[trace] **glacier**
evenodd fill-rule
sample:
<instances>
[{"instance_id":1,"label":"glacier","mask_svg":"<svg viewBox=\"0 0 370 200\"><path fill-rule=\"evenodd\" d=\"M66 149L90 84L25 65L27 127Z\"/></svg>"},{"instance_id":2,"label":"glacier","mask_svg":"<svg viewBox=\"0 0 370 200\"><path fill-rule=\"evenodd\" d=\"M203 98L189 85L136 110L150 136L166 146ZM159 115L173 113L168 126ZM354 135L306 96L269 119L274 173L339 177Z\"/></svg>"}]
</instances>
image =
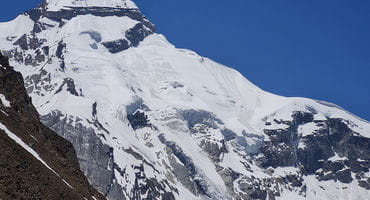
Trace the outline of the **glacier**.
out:
<instances>
[{"instance_id":1,"label":"glacier","mask_svg":"<svg viewBox=\"0 0 370 200\"><path fill-rule=\"evenodd\" d=\"M312 99L280 96L264 91L249 81L235 70L201 56L190 50L177 48L156 31L154 26L140 12L134 2L127 0L46 0L36 8L19 15L12 21L0 24L0 50L10 58L11 63L25 78L25 86L45 125L73 143L78 156L81 168L92 185L110 200L129 199L291 199L367 199L370 195L370 123L336 106Z\"/></svg>"}]
</instances>

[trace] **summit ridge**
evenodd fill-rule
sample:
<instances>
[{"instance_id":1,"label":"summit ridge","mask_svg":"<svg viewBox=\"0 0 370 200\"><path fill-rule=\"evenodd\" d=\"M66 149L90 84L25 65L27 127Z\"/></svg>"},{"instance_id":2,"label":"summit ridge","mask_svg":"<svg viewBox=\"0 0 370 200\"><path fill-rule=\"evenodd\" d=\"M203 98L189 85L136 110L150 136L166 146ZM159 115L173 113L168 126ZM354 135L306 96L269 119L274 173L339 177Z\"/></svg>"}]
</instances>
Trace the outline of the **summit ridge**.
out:
<instances>
[{"instance_id":1,"label":"summit ridge","mask_svg":"<svg viewBox=\"0 0 370 200\"><path fill-rule=\"evenodd\" d=\"M44 0L44 4L46 4L46 9L50 11L57 11L62 9L66 9L76 7L102 7L123 8L128 8L137 9L136 5L133 1L129 0Z\"/></svg>"},{"instance_id":2,"label":"summit ridge","mask_svg":"<svg viewBox=\"0 0 370 200\"><path fill-rule=\"evenodd\" d=\"M0 24L0 50L10 58L11 65L24 76L24 84L44 124L72 143L76 151L81 169L91 184L109 200L190 200L240 200L253 199L274 200L283 199L366 200L370 195L370 123L355 116L337 106L307 98L279 96L262 90L236 71L202 56L191 50L177 48L162 35L156 32L154 26L140 12L132 1L64 0L49 0L40 7L22 14L12 21Z\"/></svg>"}]
</instances>

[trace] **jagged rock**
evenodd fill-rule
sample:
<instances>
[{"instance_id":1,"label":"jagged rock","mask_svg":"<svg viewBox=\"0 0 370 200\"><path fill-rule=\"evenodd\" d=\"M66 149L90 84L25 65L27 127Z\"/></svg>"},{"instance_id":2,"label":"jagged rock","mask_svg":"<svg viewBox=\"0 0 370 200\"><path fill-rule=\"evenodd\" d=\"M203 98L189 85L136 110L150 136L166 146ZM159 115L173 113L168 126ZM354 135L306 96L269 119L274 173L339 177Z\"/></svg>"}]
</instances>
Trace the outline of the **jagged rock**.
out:
<instances>
[{"instance_id":1,"label":"jagged rock","mask_svg":"<svg viewBox=\"0 0 370 200\"><path fill-rule=\"evenodd\" d=\"M102 43L104 47L105 47L112 53L117 53L126 50L131 47L135 47L139 45L139 43L145 39L145 38L153 33L151 30L147 30L145 26L141 23L139 23L132 28L126 31L125 35L127 39L119 39L114 41L110 41L104 42Z\"/></svg>"},{"instance_id":2,"label":"jagged rock","mask_svg":"<svg viewBox=\"0 0 370 200\"><path fill-rule=\"evenodd\" d=\"M79 95L75 87L74 80L70 78L66 78L66 80L65 78L62 84L59 88L55 93L56 94L62 91L64 86L66 85L67 89L66 90L71 94L75 96L79 96Z\"/></svg>"},{"instance_id":3,"label":"jagged rock","mask_svg":"<svg viewBox=\"0 0 370 200\"><path fill-rule=\"evenodd\" d=\"M96 199L103 199L105 198L91 187L83 174L80 170L75 152L71 143L61 137L43 125L39 119L39 115L32 104L31 98L27 95L22 76L19 72L15 72L9 65L8 60L0 54L0 94L6 97L7 101L11 102L9 107L1 108L0 117L1 126L0 131L0 146L2 150L0 157L0 199L87 199L91 200ZM15 135L10 137L10 134Z\"/></svg>"},{"instance_id":4,"label":"jagged rock","mask_svg":"<svg viewBox=\"0 0 370 200\"><path fill-rule=\"evenodd\" d=\"M230 191L233 191L234 182L241 176L241 174L236 172L233 170L229 168L225 169L222 169L218 170L218 172L221 176L226 185Z\"/></svg>"},{"instance_id":5,"label":"jagged rock","mask_svg":"<svg viewBox=\"0 0 370 200\"><path fill-rule=\"evenodd\" d=\"M117 16L119 17L126 16L139 21L154 32L156 30L155 29L154 25L150 23L147 19L143 17L139 11L139 10L135 9L119 8L114 8L88 7L73 7L73 9L63 9L59 11L43 11L40 13L37 11L27 12L35 17L32 17L37 20L38 20L39 17L43 16L53 20L60 21L63 19L65 19L69 20L80 15L91 15L104 17L107 16Z\"/></svg>"},{"instance_id":6,"label":"jagged rock","mask_svg":"<svg viewBox=\"0 0 370 200\"><path fill-rule=\"evenodd\" d=\"M139 45L139 43L145 39L145 38L153 33L151 30L146 30L145 26L141 23L137 23L133 28L129 29L126 33L126 37L130 42L132 44L130 45L135 47Z\"/></svg>"},{"instance_id":7,"label":"jagged rock","mask_svg":"<svg viewBox=\"0 0 370 200\"><path fill-rule=\"evenodd\" d=\"M353 178L351 176L351 170L349 169L345 169L347 170L338 171L335 175L338 180L343 183L348 183L352 182Z\"/></svg>"},{"instance_id":8,"label":"jagged rock","mask_svg":"<svg viewBox=\"0 0 370 200\"><path fill-rule=\"evenodd\" d=\"M33 37L29 37L27 34L23 34L17 41L13 43L13 45L17 45L23 50L28 50L30 49L35 50L40 47L41 47L45 40L40 40L34 35L31 36Z\"/></svg>"},{"instance_id":9,"label":"jagged rock","mask_svg":"<svg viewBox=\"0 0 370 200\"><path fill-rule=\"evenodd\" d=\"M200 144L200 146L204 151L208 153L209 157L215 162L219 162L220 160L220 158L223 153L227 153L227 149L226 148L224 140L223 142L222 140L221 144L217 143L212 143L208 141L204 140L202 140Z\"/></svg>"},{"instance_id":10,"label":"jagged rock","mask_svg":"<svg viewBox=\"0 0 370 200\"><path fill-rule=\"evenodd\" d=\"M228 141L235 139L237 136L238 135L231 130L229 129L222 129L221 132L227 142Z\"/></svg>"},{"instance_id":11,"label":"jagged rock","mask_svg":"<svg viewBox=\"0 0 370 200\"><path fill-rule=\"evenodd\" d=\"M79 162L82 170L88 179L99 191L107 196L109 195L112 199L117 200L121 198L122 191L109 190L114 177L113 171L108 169L113 169L113 159L111 150L109 146L103 144L101 140L97 135L92 128L87 128L82 124L80 119L70 119L58 111L56 111L41 117L41 121L61 136L71 141L76 151Z\"/></svg>"},{"instance_id":12,"label":"jagged rock","mask_svg":"<svg viewBox=\"0 0 370 200\"><path fill-rule=\"evenodd\" d=\"M113 53L117 53L125 50L129 48L130 46L128 41L124 39L119 39L119 40L104 42L102 43L104 47L106 47L109 51L109 52Z\"/></svg>"},{"instance_id":13,"label":"jagged rock","mask_svg":"<svg viewBox=\"0 0 370 200\"><path fill-rule=\"evenodd\" d=\"M150 126L150 124L147 116L142 112L138 111L133 114L129 114L128 113L127 118L131 125L134 130L141 128Z\"/></svg>"},{"instance_id":14,"label":"jagged rock","mask_svg":"<svg viewBox=\"0 0 370 200\"><path fill-rule=\"evenodd\" d=\"M24 34L14 43L13 44L13 45L17 45L21 47L21 49L26 50L28 50L28 47L27 36L28 35Z\"/></svg>"},{"instance_id":15,"label":"jagged rock","mask_svg":"<svg viewBox=\"0 0 370 200\"><path fill-rule=\"evenodd\" d=\"M290 195L294 198L342 199L335 196L338 191L365 200L368 194L370 159L368 129L368 123L331 104L303 98L287 98L267 93L246 80L238 73L188 50L174 48L162 35L155 33L154 27L139 11L130 0L93 1L89 0L74 1L46 0L38 7L21 15L3 27L19 27L17 34L1 36L0 44L5 44L7 54L25 76L27 90L35 101L38 109L43 113L42 121L72 142L77 151L79 163L91 184L111 200L128 199L182 199L221 199L225 200L264 199L274 200ZM8 109L1 98L0 112ZM28 26L21 26L19 20ZM349 189L355 188L356 194ZM325 181L331 181L329 186Z\"/></svg>"}]
</instances>

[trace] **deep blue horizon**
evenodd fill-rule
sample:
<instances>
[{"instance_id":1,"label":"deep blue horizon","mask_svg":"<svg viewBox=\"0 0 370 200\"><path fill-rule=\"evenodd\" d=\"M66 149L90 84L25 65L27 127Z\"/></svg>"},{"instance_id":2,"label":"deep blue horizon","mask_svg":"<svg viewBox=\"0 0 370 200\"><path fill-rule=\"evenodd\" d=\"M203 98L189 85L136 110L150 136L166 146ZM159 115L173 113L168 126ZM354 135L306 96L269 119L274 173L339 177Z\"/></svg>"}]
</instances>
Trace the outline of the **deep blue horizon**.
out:
<instances>
[{"instance_id":1,"label":"deep blue horizon","mask_svg":"<svg viewBox=\"0 0 370 200\"><path fill-rule=\"evenodd\" d=\"M206 0L200 1L192 0L182 1L160 0L154 1L134 0L142 11L157 28L157 32L164 34L171 43L180 48L191 49L202 55L239 71L249 80L264 90L283 96L298 96L328 101L336 104L366 120L370 120L370 4L368 0L349 1L343 0L327 0L297 1L293 0L273 1L235 0L228 4L224 1ZM12 19L18 14L36 6L41 0L15 0L3 2L0 8L0 22L8 21Z\"/></svg>"}]
</instances>

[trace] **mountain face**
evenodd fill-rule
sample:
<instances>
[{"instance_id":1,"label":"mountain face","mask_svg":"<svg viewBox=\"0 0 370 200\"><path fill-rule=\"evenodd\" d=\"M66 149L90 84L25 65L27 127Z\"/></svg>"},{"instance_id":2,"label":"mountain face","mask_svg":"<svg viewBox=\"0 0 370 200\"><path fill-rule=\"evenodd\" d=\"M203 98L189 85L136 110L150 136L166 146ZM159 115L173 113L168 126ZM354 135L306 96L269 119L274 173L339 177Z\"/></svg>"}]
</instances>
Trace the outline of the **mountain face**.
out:
<instances>
[{"instance_id":1,"label":"mountain face","mask_svg":"<svg viewBox=\"0 0 370 200\"><path fill-rule=\"evenodd\" d=\"M80 172L78 161L74 150L72 144L59 136L41 123L38 114L26 92L22 76L19 72L15 72L9 65L8 60L0 54L0 145L2 152L0 155L0 199L6 200L25 199L69 199L93 200L105 198L91 187L81 171Z\"/></svg>"},{"instance_id":2,"label":"mountain face","mask_svg":"<svg viewBox=\"0 0 370 200\"><path fill-rule=\"evenodd\" d=\"M24 84L44 124L72 143L76 151L81 168L90 183L109 200L129 199L138 200L240 199L367 199L370 195L370 123L355 116L331 103L302 98L288 98L268 93L255 86L237 72L188 50L176 48L161 35L156 32L154 27L140 12L131 0L46 0L38 7L20 15L12 21L0 24L0 46L12 64L25 78Z\"/></svg>"}]
</instances>

